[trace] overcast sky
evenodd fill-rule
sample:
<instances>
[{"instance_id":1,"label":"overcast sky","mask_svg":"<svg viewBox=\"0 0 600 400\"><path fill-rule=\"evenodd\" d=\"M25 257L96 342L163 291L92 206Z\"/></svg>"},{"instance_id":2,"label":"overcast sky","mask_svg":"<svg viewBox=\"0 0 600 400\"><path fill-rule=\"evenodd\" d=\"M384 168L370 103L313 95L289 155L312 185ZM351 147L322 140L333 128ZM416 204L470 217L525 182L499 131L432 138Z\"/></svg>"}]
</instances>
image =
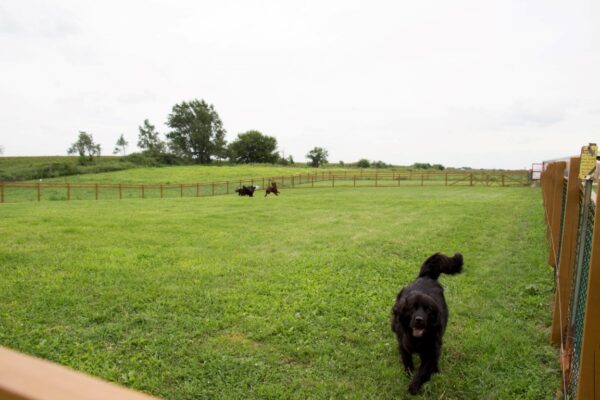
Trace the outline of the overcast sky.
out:
<instances>
[{"instance_id":1,"label":"overcast sky","mask_svg":"<svg viewBox=\"0 0 600 400\"><path fill-rule=\"evenodd\" d=\"M364 158L399 164L426 162L455 166L523 168L542 160L578 153L581 144L600 141L600 1L503 0L499 1L222 1L69 1L1 0L0 5L0 142L6 156L29 155L64 155L80 130L89 132L102 146L104 154L110 154L121 132L130 143L129 151L134 151L139 127L146 117L163 133L168 132L164 123L174 103L197 98L214 104L224 123L229 141L252 128L277 138L280 150L300 161L314 145L328 148L331 162L349 162Z\"/></svg>"}]
</instances>

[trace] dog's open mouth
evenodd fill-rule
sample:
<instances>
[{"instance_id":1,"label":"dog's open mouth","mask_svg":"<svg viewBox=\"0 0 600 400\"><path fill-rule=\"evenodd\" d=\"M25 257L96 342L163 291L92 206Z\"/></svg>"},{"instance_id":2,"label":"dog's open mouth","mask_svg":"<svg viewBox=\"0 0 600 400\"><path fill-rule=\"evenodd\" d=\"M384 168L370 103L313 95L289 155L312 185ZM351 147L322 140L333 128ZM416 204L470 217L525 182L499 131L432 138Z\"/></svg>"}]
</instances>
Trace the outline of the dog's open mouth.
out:
<instances>
[{"instance_id":1,"label":"dog's open mouth","mask_svg":"<svg viewBox=\"0 0 600 400\"><path fill-rule=\"evenodd\" d=\"M413 328L412 333L414 337L422 337L425 331L425 329L423 329Z\"/></svg>"}]
</instances>

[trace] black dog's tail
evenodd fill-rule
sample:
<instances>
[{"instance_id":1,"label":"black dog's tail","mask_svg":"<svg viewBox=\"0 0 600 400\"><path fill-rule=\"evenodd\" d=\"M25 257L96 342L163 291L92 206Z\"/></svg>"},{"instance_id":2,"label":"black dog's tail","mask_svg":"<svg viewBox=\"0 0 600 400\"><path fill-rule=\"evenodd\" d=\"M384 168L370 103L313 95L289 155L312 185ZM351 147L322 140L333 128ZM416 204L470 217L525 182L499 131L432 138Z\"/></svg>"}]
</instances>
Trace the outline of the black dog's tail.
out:
<instances>
[{"instance_id":1,"label":"black dog's tail","mask_svg":"<svg viewBox=\"0 0 600 400\"><path fill-rule=\"evenodd\" d=\"M452 258L440 253L436 253L427 259L422 266L418 277L428 277L437 280L441 273L450 274L457 274L462 271L463 261L463 255L457 252Z\"/></svg>"}]
</instances>

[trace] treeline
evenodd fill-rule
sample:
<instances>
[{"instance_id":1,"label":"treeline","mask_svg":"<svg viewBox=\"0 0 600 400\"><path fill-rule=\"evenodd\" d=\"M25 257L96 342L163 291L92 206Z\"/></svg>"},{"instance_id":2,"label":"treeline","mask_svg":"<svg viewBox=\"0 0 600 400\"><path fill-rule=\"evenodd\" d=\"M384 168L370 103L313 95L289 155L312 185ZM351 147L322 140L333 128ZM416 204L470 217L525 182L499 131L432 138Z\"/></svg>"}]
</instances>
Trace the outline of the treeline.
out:
<instances>
[{"instance_id":1,"label":"treeline","mask_svg":"<svg viewBox=\"0 0 600 400\"><path fill-rule=\"evenodd\" d=\"M253 130L238 134L236 139L229 144L226 139L226 132L221 119L214 106L202 100L190 100L176 104L168 115L166 125L171 129L163 135L157 131L155 126L147 118L138 129L137 146L143 151L126 156L133 162L146 165L163 164L207 164L225 161L233 163L264 163L288 165L295 163L292 155L286 158L277 151L277 138L263 134L259 131ZM79 154L80 164L90 163L97 156L101 155L101 146L95 143L92 135L81 131L77 140L68 150L68 154ZM306 156L311 166L318 167L327 163L327 150L315 146ZM125 156L128 143L122 134L118 139L113 153Z\"/></svg>"},{"instance_id":2,"label":"treeline","mask_svg":"<svg viewBox=\"0 0 600 400\"><path fill-rule=\"evenodd\" d=\"M236 164L247 163L258 163L294 165L295 161L291 155L287 157L277 151L277 139L255 130L239 133L236 139L229 143L226 138L226 131L219 115L214 106L203 100L191 100L175 104L167 117L166 125L171 129L164 134L159 133L154 125L147 119L138 128L137 146L142 152L126 155L126 150L129 144L121 133L116 143L113 153L122 155L130 162L140 165L205 164L227 162ZM78 139L68 150L68 154L79 154L80 165L88 164L101 153L101 146L95 143L91 134L80 132ZM316 146L305 155L308 166L319 167L329 163L327 149ZM395 166L381 161L372 161L362 159L355 163L346 164L340 160L337 166L344 167L375 168L390 168ZM411 168L420 169L445 169L441 164L415 163Z\"/></svg>"}]
</instances>

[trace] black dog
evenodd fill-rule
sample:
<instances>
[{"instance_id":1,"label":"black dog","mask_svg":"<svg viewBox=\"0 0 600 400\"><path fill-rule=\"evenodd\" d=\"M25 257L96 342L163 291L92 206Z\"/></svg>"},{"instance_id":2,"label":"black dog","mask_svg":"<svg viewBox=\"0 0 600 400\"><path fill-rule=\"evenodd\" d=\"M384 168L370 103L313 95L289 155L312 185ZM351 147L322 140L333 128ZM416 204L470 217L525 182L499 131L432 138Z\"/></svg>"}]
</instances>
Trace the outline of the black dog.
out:
<instances>
[{"instance_id":1,"label":"black dog","mask_svg":"<svg viewBox=\"0 0 600 400\"><path fill-rule=\"evenodd\" d=\"M242 186L242 187L235 190L238 194L240 196L244 196L246 195L250 197L253 197L256 187L254 186Z\"/></svg>"},{"instance_id":2,"label":"black dog","mask_svg":"<svg viewBox=\"0 0 600 400\"><path fill-rule=\"evenodd\" d=\"M396 334L402 362L407 373L411 375L414 369L412 354L418 353L421 360L420 368L414 374L407 390L412 394L416 394L424 383L428 381L433 373L439 372L439 358L441 353L442 339L448 320L448 309L444 298L442 286L436 281L441 273L456 274L462 272L463 260L462 254L457 253L452 257L448 257L440 253L436 253L428 258L422 266L417 279L400 291L392 310L392 329Z\"/></svg>"}]
</instances>

